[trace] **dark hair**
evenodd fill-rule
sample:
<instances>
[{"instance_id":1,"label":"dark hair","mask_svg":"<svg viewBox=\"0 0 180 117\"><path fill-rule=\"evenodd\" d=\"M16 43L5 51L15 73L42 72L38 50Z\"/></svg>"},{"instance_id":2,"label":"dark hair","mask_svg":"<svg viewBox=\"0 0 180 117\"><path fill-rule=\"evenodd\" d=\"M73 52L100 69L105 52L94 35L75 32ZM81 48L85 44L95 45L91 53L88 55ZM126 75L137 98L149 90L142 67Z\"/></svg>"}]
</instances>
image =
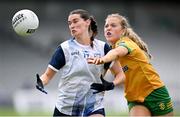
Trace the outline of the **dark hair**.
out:
<instances>
[{"instance_id":1,"label":"dark hair","mask_svg":"<svg viewBox=\"0 0 180 117\"><path fill-rule=\"evenodd\" d=\"M78 9L71 11L69 15L76 14L80 14L80 17L85 20L86 20L90 19L91 21L89 29L89 31L91 35L90 40L91 38L91 47L93 47L93 42L95 37L98 33L96 21L95 21L94 17L89 14L88 11L81 9Z\"/></svg>"}]
</instances>

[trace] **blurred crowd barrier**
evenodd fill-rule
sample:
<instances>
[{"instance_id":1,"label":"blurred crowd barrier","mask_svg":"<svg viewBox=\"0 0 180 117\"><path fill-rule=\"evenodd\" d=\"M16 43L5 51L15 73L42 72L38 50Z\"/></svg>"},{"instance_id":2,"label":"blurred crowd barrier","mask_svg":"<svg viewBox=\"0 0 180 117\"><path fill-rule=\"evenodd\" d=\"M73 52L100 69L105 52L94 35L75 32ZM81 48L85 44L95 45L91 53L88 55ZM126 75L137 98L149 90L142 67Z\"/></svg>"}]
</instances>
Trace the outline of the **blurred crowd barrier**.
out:
<instances>
[{"instance_id":1,"label":"blurred crowd barrier","mask_svg":"<svg viewBox=\"0 0 180 117\"><path fill-rule=\"evenodd\" d=\"M52 90L48 91L49 94L47 95L42 93L37 90L34 89L30 90L24 90L22 89L18 91L13 95L13 104L16 112L20 115L27 115L30 113L42 113L43 116L44 114L44 113L52 115L54 110L56 99L57 96L56 91ZM107 112L108 113L117 113L115 114L122 113L128 113L128 110L127 103L124 97L123 91L117 88L115 90L108 92L106 92L104 100L105 109Z\"/></svg>"}]
</instances>

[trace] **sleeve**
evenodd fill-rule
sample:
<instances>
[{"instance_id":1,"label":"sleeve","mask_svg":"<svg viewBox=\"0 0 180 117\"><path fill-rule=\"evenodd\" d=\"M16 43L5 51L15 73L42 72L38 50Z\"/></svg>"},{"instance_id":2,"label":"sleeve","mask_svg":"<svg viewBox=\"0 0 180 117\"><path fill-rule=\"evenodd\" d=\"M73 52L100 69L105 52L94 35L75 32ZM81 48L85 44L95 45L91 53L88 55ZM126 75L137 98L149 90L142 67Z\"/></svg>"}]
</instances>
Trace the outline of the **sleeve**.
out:
<instances>
[{"instance_id":1,"label":"sleeve","mask_svg":"<svg viewBox=\"0 0 180 117\"><path fill-rule=\"evenodd\" d=\"M106 42L104 46L104 50L105 56L111 49L111 48ZM107 63L104 64L104 70L105 68L107 70L110 66L111 62Z\"/></svg>"},{"instance_id":2,"label":"sleeve","mask_svg":"<svg viewBox=\"0 0 180 117\"><path fill-rule=\"evenodd\" d=\"M61 46L59 46L56 50L51 59L48 66L49 67L55 71L57 72L57 71L65 65L65 56L63 50Z\"/></svg>"},{"instance_id":3,"label":"sleeve","mask_svg":"<svg viewBox=\"0 0 180 117\"><path fill-rule=\"evenodd\" d=\"M130 45L131 44L129 44L126 42L121 42L117 45L120 46L122 46L128 49L128 54L130 54L131 53L133 49Z\"/></svg>"}]
</instances>

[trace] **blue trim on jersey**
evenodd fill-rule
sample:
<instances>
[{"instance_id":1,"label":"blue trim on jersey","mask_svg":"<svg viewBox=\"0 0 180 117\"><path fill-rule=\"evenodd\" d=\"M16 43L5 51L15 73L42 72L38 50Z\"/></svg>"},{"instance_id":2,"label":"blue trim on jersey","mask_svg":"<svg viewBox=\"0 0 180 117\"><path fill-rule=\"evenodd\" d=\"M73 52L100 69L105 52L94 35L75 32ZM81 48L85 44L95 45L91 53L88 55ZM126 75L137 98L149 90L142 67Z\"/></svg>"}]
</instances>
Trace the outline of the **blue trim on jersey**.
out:
<instances>
[{"instance_id":1,"label":"blue trim on jersey","mask_svg":"<svg viewBox=\"0 0 180 117\"><path fill-rule=\"evenodd\" d=\"M106 42L104 46L104 51L105 55L112 49L110 47ZM104 65L104 69L106 69L106 71L109 67L111 63L110 61L109 63L105 63Z\"/></svg>"},{"instance_id":2,"label":"blue trim on jersey","mask_svg":"<svg viewBox=\"0 0 180 117\"><path fill-rule=\"evenodd\" d=\"M90 116L96 114L100 114L104 116L105 117L105 110L106 109L103 108L99 109L93 112L86 115L86 116Z\"/></svg>"},{"instance_id":3,"label":"blue trim on jersey","mask_svg":"<svg viewBox=\"0 0 180 117\"><path fill-rule=\"evenodd\" d=\"M83 93L84 92L80 90L80 91L77 92L76 95L73 106L72 112L72 116L78 116L82 115L84 107L85 100L85 96L82 97ZM83 98L80 98L81 97Z\"/></svg>"},{"instance_id":4,"label":"blue trim on jersey","mask_svg":"<svg viewBox=\"0 0 180 117\"><path fill-rule=\"evenodd\" d=\"M87 116L91 114L94 110L95 103L97 103L96 100L96 96L100 94L93 94L93 90L89 90L89 92L85 95L87 95L86 100L86 104L84 109L83 116Z\"/></svg>"},{"instance_id":5,"label":"blue trim on jersey","mask_svg":"<svg viewBox=\"0 0 180 117\"><path fill-rule=\"evenodd\" d=\"M83 91L80 91L78 92L74 101L72 112L72 116L82 116L80 115L85 116L91 115L94 111L94 107L96 102L96 95L94 94L93 93L91 89L86 95L86 97L78 98L82 95L81 92Z\"/></svg>"},{"instance_id":6,"label":"blue trim on jersey","mask_svg":"<svg viewBox=\"0 0 180 117\"><path fill-rule=\"evenodd\" d=\"M58 70L64 66L65 64L65 56L61 46L58 46L58 48L56 50L49 63L51 65Z\"/></svg>"}]
</instances>

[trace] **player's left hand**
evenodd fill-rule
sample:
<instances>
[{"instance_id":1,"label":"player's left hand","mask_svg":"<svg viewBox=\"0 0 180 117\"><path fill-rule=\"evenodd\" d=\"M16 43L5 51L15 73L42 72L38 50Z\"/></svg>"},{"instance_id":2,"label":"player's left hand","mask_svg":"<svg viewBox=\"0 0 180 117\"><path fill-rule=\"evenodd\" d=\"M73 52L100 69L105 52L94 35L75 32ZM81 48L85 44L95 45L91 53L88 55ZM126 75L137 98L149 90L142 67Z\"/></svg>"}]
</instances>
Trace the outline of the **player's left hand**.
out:
<instances>
[{"instance_id":1,"label":"player's left hand","mask_svg":"<svg viewBox=\"0 0 180 117\"><path fill-rule=\"evenodd\" d=\"M39 74L36 74L37 81L36 88L42 92L46 94L47 94L47 91L45 91L44 86L41 79L40 80Z\"/></svg>"},{"instance_id":2,"label":"player's left hand","mask_svg":"<svg viewBox=\"0 0 180 117\"><path fill-rule=\"evenodd\" d=\"M95 83L91 84L91 89L93 89L97 91L93 92L94 94L104 91L113 90L114 88L115 87L113 82L109 82L105 80L104 79L102 76L102 74L100 78L102 82L102 84L98 83Z\"/></svg>"}]
</instances>

